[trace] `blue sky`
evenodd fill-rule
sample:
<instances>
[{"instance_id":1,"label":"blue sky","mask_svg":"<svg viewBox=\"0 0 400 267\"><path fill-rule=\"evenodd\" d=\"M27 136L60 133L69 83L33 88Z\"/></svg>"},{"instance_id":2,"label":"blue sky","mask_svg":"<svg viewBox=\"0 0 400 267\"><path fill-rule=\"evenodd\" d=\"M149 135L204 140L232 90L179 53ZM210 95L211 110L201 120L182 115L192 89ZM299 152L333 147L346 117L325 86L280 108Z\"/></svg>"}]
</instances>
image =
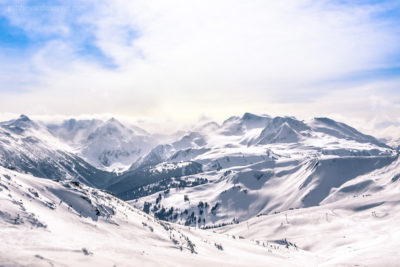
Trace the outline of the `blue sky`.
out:
<instances>
[{"instance_id":1,"label":"blue sky","mask_svg":"<svg viewBox=\"0 0 400 267\"><path fill-rule=\"evenodd\" d=\"M15 53L13 56L33 54L50 42L59 40L60 41L69 43L77 55L89 60L93 60L104 67L116 67L113 63L111 58L104 54L102 50L95 44L96 38L93 33L90 24L78 21L80 16L83 16L91 8L82 3L73 4L73 2L59 1L49 1L41 0L39 1L11 1L0 5L3 10L0 20L0 52L7 54L11 52Z\"/></svg>"},{"instance_id":2,"label":"blue sky","mask_svg":"<svg viewBox=\"0 0 400 267\"><path fill-rule=\"evenodd\" d=\"M126 116L171 117L180 120L189 120L203 115L219 118L247 111L303 117L327 115L363 125L370 129L399 124L400 82L400 3L396 1L322 1L300 0L264 1L168 1L113 1L109 0L83 1L37 1L16 0L1 2L0 7L0 113L61 114L72 116L84 113L112 113Z\"/></svg>"},{"instance_id":3,"label":"blue sky","mask_svg":"<svg viewBox=\"0 0 400 267\"><path fill-rule=\"evenodd\" d=\"M22 50L32 45L32 41L27 35L24 31L24 30L11 24L9 20L5 17L4 16L0 18L0 35L1 45L2 47L18 49L18 50Z\"/></svg>"}]
</instances>

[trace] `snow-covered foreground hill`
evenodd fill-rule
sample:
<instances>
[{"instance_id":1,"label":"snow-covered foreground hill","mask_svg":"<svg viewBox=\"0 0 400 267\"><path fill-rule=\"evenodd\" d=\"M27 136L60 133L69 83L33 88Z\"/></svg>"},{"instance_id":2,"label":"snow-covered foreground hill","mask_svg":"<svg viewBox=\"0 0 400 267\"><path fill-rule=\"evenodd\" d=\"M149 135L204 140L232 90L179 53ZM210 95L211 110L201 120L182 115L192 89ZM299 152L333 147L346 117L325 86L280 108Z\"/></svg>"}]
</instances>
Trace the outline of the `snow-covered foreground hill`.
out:
<instances>
[{"instance_id":1,"label":"snow-covered foreground hill","mask_svg":"<svg viewBox=\"0 0 400 267\"><path fill-rule=\"evenodd\" d=\"M99 190L71 181L56 182L0 168L0 266L190 266L383 266L395 266L399 260L398 243L400 236L400 198L399 193L400 187L398 179L400 160L386 168L375 172L369 177L385 188L377 192L373 186L354 193L356 191L342 190L347 194L337 201L329 200L319 206L284 211L279 213L263 214L240 223L218 228L204 230L160 221L116 198ZM356 187L359 181L350 186Z\"/></svg>"},{"instance_id":2,"label":"snow-covered foreground hill","mask_svg":"<svg viewBox=\"0 0 400 267\"><path fill-rule=\"evenodd\" d=\"M398 266L400 258L398 250L398 245L400 238L400 209L399 184L388 194L360 194L332 203L315 207L290 210L279 213L260 216L239 224L215 229L219 233L240 236L261 242L271 242L285 237L287 241L321 259L321 265L334 266Z\"/></svg>"},{"instance_id":3,"label":"snow-covered foreground hill","mask_svg":"<svg viewBox=\"0 0 400 267\"><path fill-rule=\"evenodd\" d=\"M390 165L354 179L333 192L320 206L283 211L278 213L263 214L239 224L217 228L216 232L242 236L263 241L279 239L283 236L300 248L306 250L323 259L325 264L347 266L397 266L400 259L397 245L400 239L400 227L399 223L400 217L400 158Z\"/></svg>"},{"instance_id":4,"label":"snow-covered foreground hill","mask_svg":"<svg viewBox=\"0 0 400 267\"><path fill-rule=\"evenodd\" d=\"M293 246L288 247L280 241L273 242L267 245L237 236L227 235L173 224L157 220L122 201L104 192L71 181L57 182L46 179L42 179L0 168L0 266L206 266L274 266L314 264L318 259L309 253Z\"/></svg>"}]
</instances>

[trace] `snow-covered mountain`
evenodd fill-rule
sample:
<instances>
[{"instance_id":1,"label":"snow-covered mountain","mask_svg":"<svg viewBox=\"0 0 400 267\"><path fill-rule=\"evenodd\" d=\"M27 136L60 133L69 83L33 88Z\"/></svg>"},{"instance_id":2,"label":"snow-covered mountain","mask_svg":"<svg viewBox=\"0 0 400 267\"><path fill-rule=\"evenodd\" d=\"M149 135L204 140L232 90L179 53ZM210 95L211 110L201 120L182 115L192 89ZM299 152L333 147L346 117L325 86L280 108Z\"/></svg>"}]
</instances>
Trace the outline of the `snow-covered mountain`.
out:
<instances>
[{"instance_id":1,"label":"snow-covered mountain","mask_svg":"<svg viewBox=\"0 0 400 267\"><path fill-rule=\"evenodd\" d=\"M77 154L97 168L109 171L122 172L126 170L132 163L136 161L142 156L148 153L155 145L157 141L151 135L141 128L133 126L126 126L114 118L105 121L97 120L77 120L73 119L67 120L59 124L49 124L48 128L54 135L74 148Z\"/></svg>"},{"instance_id":2,"label":"snow-covered mountain","mask_svg":"<svg viewBox=\"0 0 400 267\"><path fill-rule=\"evenodd\" d=\"M107 266L111 264L126 265L225 265L230 266L301 265L352 265L363 264L380 265L383 259L372 255L384 255L387 265L400 259L395 249L400 230L397 226L399 203L400 160L398 150L345 124L326 118L315 118L309 121L302 121L292 117L275 117L247 113L227 119L221 124L213 122L197 125L168 142L158 143L154 135L134 127L124 125L116 120L69 120L59 124L44 124L32 121L26 116L0 124L0 233L6 242L0 243L0 265L86 265Z\"/></svg>"},{"instance_id":3,"label":"snow-covered mountain","mask_svg":"<svg viewBox=\"0 0 400 267\"><path fill-rule=\"evenodd\" d=\"M75 154L71 147L55 138L44 126L31 120L26 115L21 115L19 118L12 120L0 123L0 166L15 170L24 173L29 173L35 176L53 179L71 179L78 180L90 185L101 187L109 183L112 179L113 175L97 169Z\"/></svg>"},{"instance_id":4,"label":"snow-covered mountain","mask_svg":"<svg viewBox=\"0 0 400 267\"><path fill-rule=\"evenodd\" d=\"M145 188L130 189L132 196L138 194L143 195L147 188L150 195L131 202L138 207L148 210L158 217L188 225L198 225L203 226L247 220L259 214L318 205L330 196L332 191L353 179L389 165L396 160L396 151L372 137L363 134L347 125L324 118L317 118L307 122L297 120L291 117L277 117L259 116L246 113L243 117L231 117L220 126L210 131L201 131L189 133L177 142L159 146L147 156L149 165L164 162L172 163L185 162L196 162L202 165L202 171L195 174L179 175L179 183L170 182L169 186L159 180ZM181 181L200 181L196 184L180 188ZM174 207L174 211L166 216L164 211ZM177 143L186 146L176 146ZM284 198L278 197L285 194Z\"/></svg>"}]
</instances>

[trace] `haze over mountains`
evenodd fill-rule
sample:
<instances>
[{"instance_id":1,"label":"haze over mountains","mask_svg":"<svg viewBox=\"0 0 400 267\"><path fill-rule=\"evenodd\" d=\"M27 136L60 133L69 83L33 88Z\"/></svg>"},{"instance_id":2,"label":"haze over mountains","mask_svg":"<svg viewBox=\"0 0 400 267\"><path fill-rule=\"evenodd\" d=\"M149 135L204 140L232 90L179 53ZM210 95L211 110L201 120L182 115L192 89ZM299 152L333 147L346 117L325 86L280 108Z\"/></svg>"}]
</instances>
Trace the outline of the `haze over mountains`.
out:
<instances>
[{"instance_id":1,"label":"haze over mountains","mask_svg":"<svg viewBox=\"0 0 400 267\"><path fill-rule=\"evenodd\" d=\"M327 118L315 118L309 121L302 121L292 117L275 117L246 113L226 119L221 125L213 121L196 125L191 130L175 134L176 138L170 142L137 126L125 125L117 120L68 120L58 123L35 122L23 114L18 118L0 123L0 221L5 242L1 246L0 265L27 264L34 261L38 265L65 263L64 254L71 258L66 264L75 265L84 259L83 263L101 265L113 264L130 266L125 259L135 254L134 263L153 265L164 261L163 253L173 253L177 259L169 258L165 263L172 266L188 264L194 258L194 265L213 264L242 265L249 261L254 265L277 264L281 265L356 264L375 264L380 262L378 257L362 258L373 249L364 245L369 243L387 258L390 263L400 259L394 249L399 230L396 224L399 195L400 162L397 149L347 125ZM374 241L363 238L365 234L381 227L393 232L393 236L370 236ZM79 237L86 234L102 242L97 245ZM70 237L64 236L62 229L75 229L80 229ZM28 236L32 232L33 238L24 238L19 242L11 241L14 235ZM9 257L7 251L20 248L16 256ZM115 252L106 252L102 247L109 238L108 247ZM64 243L46 242L50 238L62 239ZM328 250L336 250L335 259L329 256ZM330 236L323 242L322 232ZM145 240L141 247L135 240ZM343 225L356 229L352 232ZM357 221L364 225L360 230ZM343 236L351 237L342 241Z\"/></svg>"}]
</instances>

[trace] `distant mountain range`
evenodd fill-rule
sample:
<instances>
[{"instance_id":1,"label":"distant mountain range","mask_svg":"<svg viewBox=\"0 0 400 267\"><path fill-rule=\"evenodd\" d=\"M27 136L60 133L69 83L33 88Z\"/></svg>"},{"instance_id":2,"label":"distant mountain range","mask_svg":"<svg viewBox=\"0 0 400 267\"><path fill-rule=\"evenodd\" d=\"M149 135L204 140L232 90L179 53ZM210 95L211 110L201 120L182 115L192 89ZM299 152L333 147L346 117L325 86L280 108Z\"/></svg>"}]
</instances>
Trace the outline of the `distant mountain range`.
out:
<instances>
[{"instance_id":1,"label":"distant mountain range","mask_svg":"<svg viewBox=\"0 0 400 267\"><path fill-rule=\"evenodd\" d=\"M177 190L174 194L166 194L161 203L169 208L174 206L177 211L170 217L187 219L181 214L197 208L181 201L186 194L197 201L207 202L227 212L201 219L205 224L236 219L247 219L259 213L304 206L317 205L329 195L329 190L339 187L349 179L389 164L393 161L396 153L394 149L372 137L361 133L348 125L326 118L316 118L307 122L298 120L293 117L272 117L246 113L241 117L231 117L219 125L213 122L198 125L170 143L161 143L155 136L136 126L126 126L113 118L107 121L70 119L57 124L48 124L32 121L25 114L16 119L0 123L0 166L41 177L63 180L77 180L91 186L105 189L126 200L142 198L138 205L142 209L145 202L154 202L160 191ZM278 190L278 183L284 187L286 194L290 191L289 197L282 203L266 192L272 188ZM252 211L246 210L246 215L240 215L243 203L258 203ZM329 178L337 172L342 172L335 181L328 181L320 175L314 178L320 172ZM177 200L170 203L169 196ZM324 168L330 168L329 175ZM183 195L181 199L177 198L177 194ZM158 208L153 208L154 213L158 212Z\"/></svg>"}]
</instances>

